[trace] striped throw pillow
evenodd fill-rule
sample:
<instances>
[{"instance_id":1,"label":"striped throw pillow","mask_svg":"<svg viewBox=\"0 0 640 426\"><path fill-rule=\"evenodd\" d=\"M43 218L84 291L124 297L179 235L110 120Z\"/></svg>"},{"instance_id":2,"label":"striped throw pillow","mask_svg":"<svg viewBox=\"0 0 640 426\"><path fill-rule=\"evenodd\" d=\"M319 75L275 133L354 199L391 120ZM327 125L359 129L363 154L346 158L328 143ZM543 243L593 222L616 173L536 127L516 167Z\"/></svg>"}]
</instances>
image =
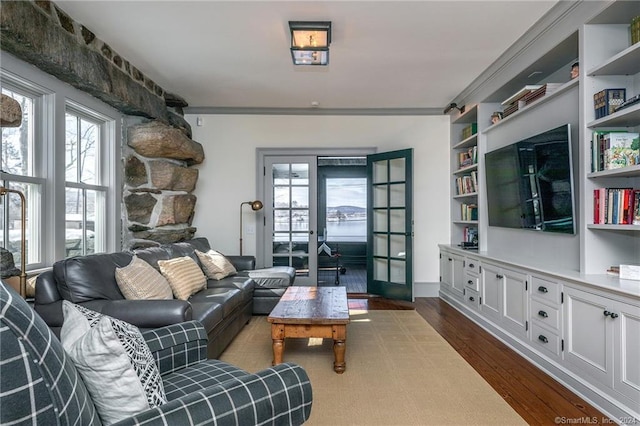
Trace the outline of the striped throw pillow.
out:
<instances>
[{"instance_id":1,"label":"striped throw pillow","mask_svg":"<svg viewBox=\"0 0 640 426\"><path fill-rule=\"evenodd\" d=\"M171 286L165 277L148 263L134 255L129 265L121 268L116 268L115 275L116 281L122 293L126 299L134 300L137 299L173 299L173 294Z\"/></svg>"},{"instance_id":2,"label":"striped throw pillow","mask_svg":"<svg viewBox=\"0 0 640 426\"><path fill-rule=\"evenodd\" d=\"M195 261L190 256L186 256L165 260L159 260L158 265L163 276L167 279L176 299L186 300L192 295L206 287L206 278L202 271Z\"/></svg>"},{"instance_id":3,"label":"striped throw pillow","mask_svg":"<svg viewBox=\"0 0 640 426\"><path fill-rule=\"evenodd\" d=\"M225 256L218 252L212 249L205 253L195 250L195 251L201 263L208 278L219 280L231 275L235 275L237 271L233 265Z\"/></svg>"}]
</instances>

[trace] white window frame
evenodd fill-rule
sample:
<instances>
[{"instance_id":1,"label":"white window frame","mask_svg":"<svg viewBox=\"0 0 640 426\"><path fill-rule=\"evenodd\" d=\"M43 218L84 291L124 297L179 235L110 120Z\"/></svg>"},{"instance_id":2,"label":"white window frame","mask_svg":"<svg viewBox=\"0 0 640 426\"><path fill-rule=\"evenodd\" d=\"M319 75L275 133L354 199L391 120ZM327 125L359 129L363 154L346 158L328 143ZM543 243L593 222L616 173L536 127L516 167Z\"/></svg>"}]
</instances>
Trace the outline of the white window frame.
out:
<instances>
[{"instance_id":1,"label":"white window frame","mask_svg":"<svg viewBox=\"0 0 640 426\"><path fill-rule=\"evenodd\" d=\"M121 225L121 192L122 172L121 163L122 125L123 117L121 113L97 99L16 58L8 53L0 51L0 79L2 85L20 91L27 91L37 96L35 133L36 131L36 155L34 167L39 169L33 172L38 178L11 175L11 180L29 182L33 180L43 184L40 215L42 231L39 236L41 243L40 263L27 265L27 271L32 272L51 266L54 262L65 258L65 190L67 186L65 178L65 114L69 106L75 112L82 112L93 120L98 120L102 123L100 136L102 141L100 155L102 167L99 189L106 188L105 233L106 238L105 251L110 252L122 250Z\"/></svg>"}]
</instances>

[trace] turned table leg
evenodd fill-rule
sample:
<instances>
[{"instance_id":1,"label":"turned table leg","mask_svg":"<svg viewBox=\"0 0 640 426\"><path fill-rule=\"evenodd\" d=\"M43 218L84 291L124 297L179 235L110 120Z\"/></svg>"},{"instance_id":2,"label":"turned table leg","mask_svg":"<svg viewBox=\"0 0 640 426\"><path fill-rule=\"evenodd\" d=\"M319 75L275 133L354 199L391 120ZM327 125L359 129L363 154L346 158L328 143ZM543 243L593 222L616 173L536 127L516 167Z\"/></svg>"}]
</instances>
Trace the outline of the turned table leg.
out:
<instances>
[{"instance_id":1,"label":"turned table leg","mask_svg":"<svg viewBox=\"0 0 640 426\"><path fill-rule=\"evenodd\" d=\"M273 356L272 365L276 365L283 362L284 342L284 325L280 324L272 324L272 338Z\"/></svg>"},{"instance_id":2,"label":"turned table leg","mask_svg":"<svg viewBox=\"0 0 640 426\"><path fill-rule=\"evenodd\" d=\"M345 373L346 365L345 359L346 345L346 325L334 325L332 330L334 345L333 344L334 356L334 371L339 374Z\"/></svg>"}]
</instances>

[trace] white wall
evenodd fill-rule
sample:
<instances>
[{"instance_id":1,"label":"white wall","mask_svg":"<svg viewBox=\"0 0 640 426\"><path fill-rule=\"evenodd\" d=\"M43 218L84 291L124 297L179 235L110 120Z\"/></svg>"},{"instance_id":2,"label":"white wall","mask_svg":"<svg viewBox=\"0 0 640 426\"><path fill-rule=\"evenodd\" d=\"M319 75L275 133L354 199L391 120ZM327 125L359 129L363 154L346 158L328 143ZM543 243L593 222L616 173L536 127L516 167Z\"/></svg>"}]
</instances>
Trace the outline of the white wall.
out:
<instances>
[{"instance_id":1,"label":"white wall","mask_svg":"<svg viewBox=\"0 0 640 426\"><path fill-rule=\"evenodd\" d=\"M192 127L194 140L202 144L205 152L205 161L198 166L200 175L194 194L198 197L193 224L197 229L196 236L206 236L214 248L228 254L237 254L239 250L239 219L240 203L256 198L256 148L353 148L374 147L380 152L409 148L414 149L414 281L418 283L439 282L438 243L449 243L449 185L449 116L348 116L220 115L198 115L185 116ZM243 217L245 232L243 236L244 254L256 254L256 235L246 235L247 224L255 217L246 212ZM202 126L196 126L196 118L201 118Z\"/></svg>"}]
</instances>

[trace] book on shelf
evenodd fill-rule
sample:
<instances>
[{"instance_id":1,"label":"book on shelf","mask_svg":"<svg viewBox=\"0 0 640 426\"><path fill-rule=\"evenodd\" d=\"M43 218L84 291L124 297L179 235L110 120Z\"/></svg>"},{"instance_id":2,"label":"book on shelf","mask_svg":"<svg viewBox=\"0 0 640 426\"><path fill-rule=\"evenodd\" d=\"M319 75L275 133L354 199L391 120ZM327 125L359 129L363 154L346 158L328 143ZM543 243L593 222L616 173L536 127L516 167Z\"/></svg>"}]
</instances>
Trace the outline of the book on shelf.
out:
<instances>
[{"instance_id":1,"label":"book on shelf","mask_svg":"<svg viewBox=\"0 0 640 426\"><path fill-rule=\"evenodd\" d=\"M511 105L516 104L526 95L533 91L538 89L542 87L542 85L526 85L521 89L517 92L502 102L501 105L506 107Z\"/></svg>"},{"instance_id":2,"label":"book on shelf","mask_svg":"<svg viewBox=\"0 0 640 426\"><path fill-rule=\"evenodd\" d=\"M594 103L595 118L598 119L606 116L616 111L616 108L626 101L626 89L622 88L614 88L612 89L605 89L593 95Z\"/></svg>"},{"instance_id":3,"label":"book on shelf","mask_svg":"<svg viewBox=\"0 0 640 426\"><path fill-rule=\"evenodd\" d=\"M477 184L472 177L473 172L468 175L461 176L456 178L457 195L471 194L477 192Z\"/></svg>"},{"instance_id":4,"label":"book on shelf","mask_svg":"<svg viewBox=\"0 0 640 426\"><path fill-rule=\"evenodd\" d=\"M524 95L522 99L526 105L528 105L543 97L556 91L559 87L563 85L563 83L547 83L536 89L531 91L525 95Z\"/></svg>"},{"instance_id":5,"label":"book on shelf","mask_svg":"<svg viewBox=\"0 0 640 426\"><path fill-rule=\"evenodd\" d=\"M640 189L626 188L594 188L593 205L593 224L600 224L627 225L634 224L640 224ZM636 223L636 217L638 217L638 223Z\"/></svg>"},{"instance_id":6,"label":"book on shelf","mask_svg":"<svg viewBox=\"0 0 640 426\"><path fill-rule=\"evenodd\" d=\"M466 139L477 133L477 123L471 123L463 128L461 134L462 140Z\"/></svg>"},{"instance_id":7,"label":"book on shelf","mask_svg":"<svg viewBox=\"0 0 640 426\"><path fill-rule=\"evenodd\" d=\"M463 221L467 221L478 220L478 214L477 205L475 204L468 204L465 203L461 204L461 220Z\"/></svg>"},{"instance_id":8,"label":"book on shelf","mask_svg":"<svg viewBox=\"0 0 640 426\"><path fill-rule=\"evenodd\" d=\"M639 133L623 131L624 130L609 130L605 131L595 131L592 133L591 150L591 172L615 169L640 164L640 137Z\"/></svg>"},{"instance_id":9,"label":"book on shelf","mask_svg":"<svg viewBox=\"0 0 640 426\"><path fill-rule=\"evenodd\" d=\"M477 163L477 146L472 146L466 150L458 153L458 164L459 168L465 168Z\"/></svg>"},{"instance_id":10,"label":"book on shelf","mask_svg":"<svg viewBox=\"0 0 640 426\"><path fill-rule=\"evenodd\" d=\"M476 227L468 226L466 226L463 231L463 243L472 243L476 245L477 245L478 241L478 231Z\"/></svg>"}]
</instances>

